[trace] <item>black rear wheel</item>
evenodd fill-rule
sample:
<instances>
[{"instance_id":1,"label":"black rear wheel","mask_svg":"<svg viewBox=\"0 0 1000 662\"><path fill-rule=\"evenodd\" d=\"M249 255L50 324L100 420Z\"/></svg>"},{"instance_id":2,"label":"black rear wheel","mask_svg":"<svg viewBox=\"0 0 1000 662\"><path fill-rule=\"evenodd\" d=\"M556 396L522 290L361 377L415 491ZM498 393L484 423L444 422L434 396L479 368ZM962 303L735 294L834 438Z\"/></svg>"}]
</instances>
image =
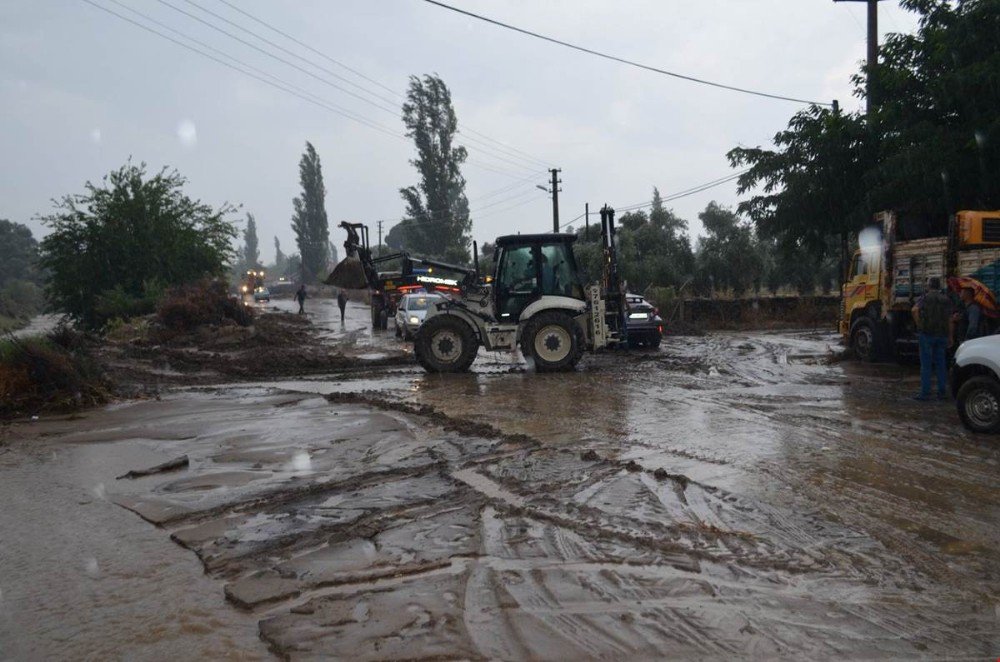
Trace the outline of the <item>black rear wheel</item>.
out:
<instances>
[{"instance_id":1,"label":"black rear wheel","mask_svg":"<svg viewBox=\"0 0 1000 662\"><path fill-rule=\"evenodd\" d=\"M424 322L415 335L414 346L415 355L418 362L427 372L444 373L466 372L476 358L479 344L471 327L466 321L454 315L446 314L439 314L431 317Z\"/></svg>"},{"instance_id":2,"label":"black rear wheel","mask_svg":"<svg viewBox=\"0 0 1000 662\"><path fill-rule=\"evenodd\" d=\"M957 394L957 406L959 415L964 425L973 432L982 433L1000 432L1000 383L988 376L977 376L971 378L962 385Z\"/></svg>"},{"instance_id":3,"label":"black rear wheel","mask_svg":"<svg viewBox=\"0 0 1000 662\"><path fill-rule=\"evenodd\" d=\"M582 354L581 334L574 319L566 313L559 311L546 311L536 315L529 320L523 332L521 342L523 354L533 357L537 372L572 371Z\"/></svg>"}]
</instances>

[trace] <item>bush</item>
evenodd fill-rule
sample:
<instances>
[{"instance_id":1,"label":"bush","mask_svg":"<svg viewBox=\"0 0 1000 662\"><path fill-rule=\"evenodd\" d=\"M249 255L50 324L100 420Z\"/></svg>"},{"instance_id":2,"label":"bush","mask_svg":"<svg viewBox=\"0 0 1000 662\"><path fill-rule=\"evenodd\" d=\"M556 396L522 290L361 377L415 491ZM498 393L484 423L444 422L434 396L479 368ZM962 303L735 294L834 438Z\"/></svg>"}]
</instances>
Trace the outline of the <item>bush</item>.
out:
<instances>
[{"instance_id":1,"label":"bush","mask_svg":"<svg viewBox=\"0 0 1000 662\"><path fill-rule=\"evenodd\" d=\"M86 327L99 328L115 317L127 317L135 311L151 310L150 300L156 298L153 283L176 283L222 275L232 253L231 241L236 235L235 227L225 219L234 209L227 204L217 210L188 197L183 191L186 181L178 173L165 170L149 177L144 166L129 164L109 174L100 184L87 183L83 194L66 196L55 203L54 213L42 219L52 232L41 241L41 264L47 271L46 291L52 305Z\"/></svg>"},{"instance_id":2,"label":"bush","mask_svg":"<svg viewBox=\"0 0 1000 662\"><path fill-rule=\"evenodd\" d=\"M179 332L191 331L199 326L207 324L222 324L226 319L245 327L253 322L253 311L240 300L229 296L226 284L217 280L205 279L200 281L169 290L157 308L157 318L168 329Z\"/></svg>"},{"instance_id":3,"label":"bush","mask_svg":"<svg viewBox=\"0 0 1000 662\"><path fill-rule=\"evenodd\" d=\"M109 396L109 385L87 350L84 337L62 327L47 336L22 339L10 338L0 342L0 416L8 416L76 408L106 402Z\"/></svg>"},{"instance_id":4,"label":"bush","mask_svg":"<svg viewBox=\"0 0 1000 662\"><path fill-rule=\"evenodd\" d=\"M43 290L35 284L24 280L13 279L7 281L0 289L0 316L16 319L26 320L41 312L44 302Z\"/></svg>"},{"instance_id":5,"label":"bush","mask_svg":"<svg viewBox=\"0 0 1000 662\"><path fill-rule=\"evenodd\" d=\"M158 280L144 282L139 295L130 294L120 285L99 294L94 304L93 323L96 328L106 327L113 321L121 321L155 312L158 303L163 296L165 289Z\"/></svg>"}]
</instances>

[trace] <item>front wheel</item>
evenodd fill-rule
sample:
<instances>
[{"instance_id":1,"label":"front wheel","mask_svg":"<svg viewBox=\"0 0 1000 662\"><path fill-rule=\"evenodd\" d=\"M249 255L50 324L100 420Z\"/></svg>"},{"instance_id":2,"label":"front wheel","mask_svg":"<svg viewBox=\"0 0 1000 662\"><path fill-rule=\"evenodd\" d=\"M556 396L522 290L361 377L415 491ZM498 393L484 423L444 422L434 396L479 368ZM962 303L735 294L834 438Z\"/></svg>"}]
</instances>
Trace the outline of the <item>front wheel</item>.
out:
<instances>
[{"instance_id":1,"label":"front wheel","mask_svg":"<svg viewBox=\"0 0 1000 662\"><path fill-rule=\"evenodd\" d=\"M875 330L873 325L869 319L862 319L855 323L855 324L850 336L850 345L856 357L861 361L870 362L874 361L876 357L875 342Z\"/></svg>"},{"instance_id":2,"label":"front wheel","mask_svg":"<svg viewBox=\"0 0 1000 662\"><path fill-rule=\"evenodd\" d=\"M549 311L537 314L529 320L522 334L522 352L533 357L537 372L551 372L572 370L582 355L582 336L574 319L565 313L557 311Z\"/></svg>"},{"instance_id":3,"label":"front wheel","mask_svg":"<svg viewBox=\"0 0 1000 662\"><path fill-rule=\"evenodd\" d=\"M475 359L479 344L471 327L465 320L451 314L441 314L431 317L423 323L415 335L414 350L417 361L427 372L444 373L454 373L467 371Z\"/></svg>"},{"instance_id":4,"label":"front wheel","mask_svg":"<svg viewBox=\"0 0 1000 662\"><path fill-rule=\"evenodd\" d=\"M990 433L1000 431L1000 383L988 376L977 376L971 378L962 385L957 394L957 406L959 415L964 425L970 430L977 433Z\"/></svg>"}]
</instances>

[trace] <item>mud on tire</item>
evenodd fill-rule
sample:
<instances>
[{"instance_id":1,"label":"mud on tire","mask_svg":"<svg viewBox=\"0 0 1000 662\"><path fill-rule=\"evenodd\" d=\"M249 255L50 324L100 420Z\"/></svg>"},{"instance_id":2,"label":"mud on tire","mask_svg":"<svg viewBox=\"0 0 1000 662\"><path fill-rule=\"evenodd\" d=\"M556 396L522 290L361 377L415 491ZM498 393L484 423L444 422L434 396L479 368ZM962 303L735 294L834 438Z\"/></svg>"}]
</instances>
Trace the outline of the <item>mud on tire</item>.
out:
<instances>
[{"instance_id":1,"label":"mud on tire","mask_svg":"<svg viewBox=\"0 0 1000 662\"><path fill-rule=\"evenodd\" d=\"M551 372L572 370L583 354L584 335L579 326L569 314L559 311L545 311L536 315L529 320L523 332L521 342L523 355L533 357L537 372Z\"/></svg>"},{"instance_id":2,"label":"mud on tire","mask_svg":"<svg viewBox=\"0 0 1000 662\"><path fill-rule=\"evenodd\" d=\"M417 361L427 372L444 373L466 372L477 356L479 344L472 329L467 322L456 316L448 314L440 314L429 318L421 325L414 338L414 350Z\"/></svg>"}]
</instances>

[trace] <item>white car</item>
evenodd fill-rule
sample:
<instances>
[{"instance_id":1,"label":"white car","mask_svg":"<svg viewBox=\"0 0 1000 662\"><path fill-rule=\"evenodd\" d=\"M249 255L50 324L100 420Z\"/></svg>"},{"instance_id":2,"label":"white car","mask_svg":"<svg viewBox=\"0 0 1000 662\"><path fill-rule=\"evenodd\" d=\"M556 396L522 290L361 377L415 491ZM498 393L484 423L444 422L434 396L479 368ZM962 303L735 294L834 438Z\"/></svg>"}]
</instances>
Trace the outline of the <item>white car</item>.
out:
<instances>
[{"instance_id":1,"label":"white car","mask_svg":"<svg viewBox=\"0 0 1000 662\"><path fill-rule=\"evenodd\" d=\"M1000 432L1000 334L975 339L964 342L955 353L955 360L951 376L951 384L952 394L956 397L959 416L966 427L972 431L981 433Z\"/></svg>"},{"instance_id":2,"label":"white car","mask_svg":"<svg viewBox=\"0 0 1000 662\"><path fill-rule=\"evenodd\" d=\"M441 295L432 293L412 293L403 296L399 303L395 317L395 332L397 337L401 337L407 340L411 339L423 322L428 309L433 305L446 300Z\"/></svg>"}]
</instances>

